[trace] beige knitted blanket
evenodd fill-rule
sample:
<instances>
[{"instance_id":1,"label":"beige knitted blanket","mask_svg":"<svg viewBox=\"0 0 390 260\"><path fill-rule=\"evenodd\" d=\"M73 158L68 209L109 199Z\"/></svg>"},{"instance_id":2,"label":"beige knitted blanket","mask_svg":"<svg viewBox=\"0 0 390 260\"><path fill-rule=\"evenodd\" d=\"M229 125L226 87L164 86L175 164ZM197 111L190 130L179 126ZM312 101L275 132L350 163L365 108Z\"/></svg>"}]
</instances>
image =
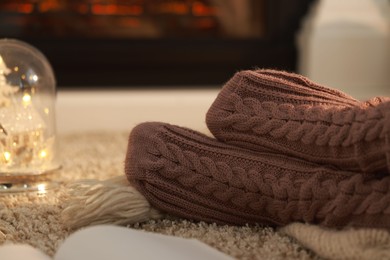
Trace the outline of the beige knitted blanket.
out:
<instances>
[{"instance_id":1,"label":"beige knitted blanket","mask_svg":"<svg viewBox=\"0 0 390 260\"><path fill-rule=\"evenodd\" d=\"M368 229L336 231L322 229L316 226L294 223L280 230L276 230L269 227L253 226L220 226L213 224L199 223L167 216L166 218L128 225L132 228L189 238L195 238L217 249L238 259L321 259L325 258L336 259L390 259L390 235L389 231ZM0 245L4 243L26 243L40 249L49 255L53 255L60 243L73 231L66 228L60 218L67 192L66 184L81 179L105 179L123 174L124 158L126 150L128 133L87 133L61 136L60 140L62 160L62 168L57 178L63 182L60 188L39 196L33 193L14 195L0 195Z\"/></svg>"}]
</instances>

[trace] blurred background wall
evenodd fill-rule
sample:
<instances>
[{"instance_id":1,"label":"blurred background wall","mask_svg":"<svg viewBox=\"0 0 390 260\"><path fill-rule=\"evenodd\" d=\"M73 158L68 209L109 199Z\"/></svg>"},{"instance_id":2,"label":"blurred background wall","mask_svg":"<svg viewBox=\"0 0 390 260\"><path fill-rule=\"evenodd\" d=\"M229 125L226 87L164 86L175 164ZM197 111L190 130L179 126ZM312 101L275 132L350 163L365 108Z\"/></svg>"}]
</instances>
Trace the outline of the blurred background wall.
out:
<instances>
[{"instance_id":1,"label":"blurred background wall","mask_svg":"<svg viewBox=\"0 0 390 260\"><path fill-rule=\"evenodd\" d=\"M60 88L72 88L85 87L98 88L145 86L201 86L220 85L232 76L238 70L262 67L297 71L297 47L295 43L295 36L313 0L128 0L1 0L0 5L0 38L15 38L26 41L41 50L51 62Z\"/></svg>"},{"instance_id":2,"label":"blurred background wall","mask_svg":"<svg viewBox=\"0 0 390 260\"><path fill-rule=\"evenodd\" d=\"M339 89L359 99L371 96L390 96L390 0L320 0L311 5L310 9L305 17L297 34L298 58L298 72L319 83Z\"/></svg>"}]
</instances>

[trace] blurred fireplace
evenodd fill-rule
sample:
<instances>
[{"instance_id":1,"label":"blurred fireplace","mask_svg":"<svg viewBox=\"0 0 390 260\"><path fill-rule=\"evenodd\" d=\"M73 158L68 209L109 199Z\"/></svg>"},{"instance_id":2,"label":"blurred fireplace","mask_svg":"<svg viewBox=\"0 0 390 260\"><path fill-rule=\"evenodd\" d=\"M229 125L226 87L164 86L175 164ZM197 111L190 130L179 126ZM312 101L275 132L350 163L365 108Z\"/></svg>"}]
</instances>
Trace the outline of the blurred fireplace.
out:
<instances>
[{"instance_id":1,"label":"blurred fireplace","mask_svg":"<svg viewBox=\"0 0 390 260\"><path fill-rule=\"evenodd\" d=\"M221 84L233 75L235 71L257 67L275 68L295 71L296 55L294 35L311 0L129 0L1 0L0 5L0 37L17 38L33 44L47 56L52 64L60 87L95 86L107 87L112 86L182 85Z\"/></svg>"}]
</instances>

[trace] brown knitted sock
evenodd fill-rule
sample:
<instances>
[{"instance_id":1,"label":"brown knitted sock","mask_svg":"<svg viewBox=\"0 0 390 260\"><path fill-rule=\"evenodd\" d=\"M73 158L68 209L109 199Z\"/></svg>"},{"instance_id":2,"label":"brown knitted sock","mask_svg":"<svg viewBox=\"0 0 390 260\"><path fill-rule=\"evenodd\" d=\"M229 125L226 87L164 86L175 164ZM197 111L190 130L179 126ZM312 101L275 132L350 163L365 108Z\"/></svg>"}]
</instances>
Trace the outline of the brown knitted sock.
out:
<instances>
[{"instance_id":1,"label":"brown knitted sock","mask_svg":"<svg viewBox=\"0 0 390 260\"><path fill-rule=\"evenodd\" d=\"M366 102L360 102L338 91L327 88L314 83L302 76L285 72L265 70L243 71L236 74L228 81L207 113L206 120L209 129L217 139L241 147L261 151L271 151L304 159L313 162L335 166L344 170L370 172L387 171L390 164L390 148L389 139L390 117L390 98L376 98Z\"/></svg>"},{"instance_id":2,"label":"brown knitted sock","mask_svg":"<svg viewBox=\"0 0 390 260\"><path fill-rule=\"evenodd\" d=\"M390 176L383 177L379 174L354 174L321 166L281 155L258 152L231 146L186 128L160 123L144 123L134 128L130 135L125 167L127 178L147 199L156 208L181 217L210 222L236 224L255 223L277 225L283 225L296 221L315 223L330 227L357 226L390 228Z\"/></svg>"}]
</instances>

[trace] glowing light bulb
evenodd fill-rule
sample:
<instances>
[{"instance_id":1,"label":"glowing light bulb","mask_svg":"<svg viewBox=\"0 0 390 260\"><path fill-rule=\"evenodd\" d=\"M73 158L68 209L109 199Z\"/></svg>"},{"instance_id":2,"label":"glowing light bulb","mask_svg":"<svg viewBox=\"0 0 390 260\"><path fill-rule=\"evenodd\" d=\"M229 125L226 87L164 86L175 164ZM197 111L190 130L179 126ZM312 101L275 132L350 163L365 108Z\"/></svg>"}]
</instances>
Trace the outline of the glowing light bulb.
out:
<instances>
[{"instance_id":1,"label":"glowing light bulb","mask_svg":"<svg viewBox=\"0 0 390 260\"><path fill-rule=\"evenodd\" d=\"M4 158L6 162L9 162L11 158L11 153L7 151L3 153Z\"/></svg>"},{"instance_id":2,"label":"glowing light bulb","mask_svg":"<svg viewBox=\"0 0 390 260\"><path fill-rule=\"evenodd\" d=\"M48 155L47 154L46 150L41 150L39 154L40 158L44 158Z\"/></svg>"},{"instance_id":3,"label":"glowing light bulb","mask_svg":"<svg viewBox=\"0 0 390 260\"><path fill-rule=\"evenodd\" d=\"M31 95L30 95L27 93L25 93L22 98L23 102L23 105L26 106L30 105L31 103Z\"/></svg>"},{"instance_id":4,"label":"glowing light bulb","mask_svg":"<svg viewBox=\"0 0 390 260\"><path fill-rule=\"evenodd\" d=\"M38 193L46 193L46 184L38 184L37 187Z\"/></svg>"}]
</instances>

